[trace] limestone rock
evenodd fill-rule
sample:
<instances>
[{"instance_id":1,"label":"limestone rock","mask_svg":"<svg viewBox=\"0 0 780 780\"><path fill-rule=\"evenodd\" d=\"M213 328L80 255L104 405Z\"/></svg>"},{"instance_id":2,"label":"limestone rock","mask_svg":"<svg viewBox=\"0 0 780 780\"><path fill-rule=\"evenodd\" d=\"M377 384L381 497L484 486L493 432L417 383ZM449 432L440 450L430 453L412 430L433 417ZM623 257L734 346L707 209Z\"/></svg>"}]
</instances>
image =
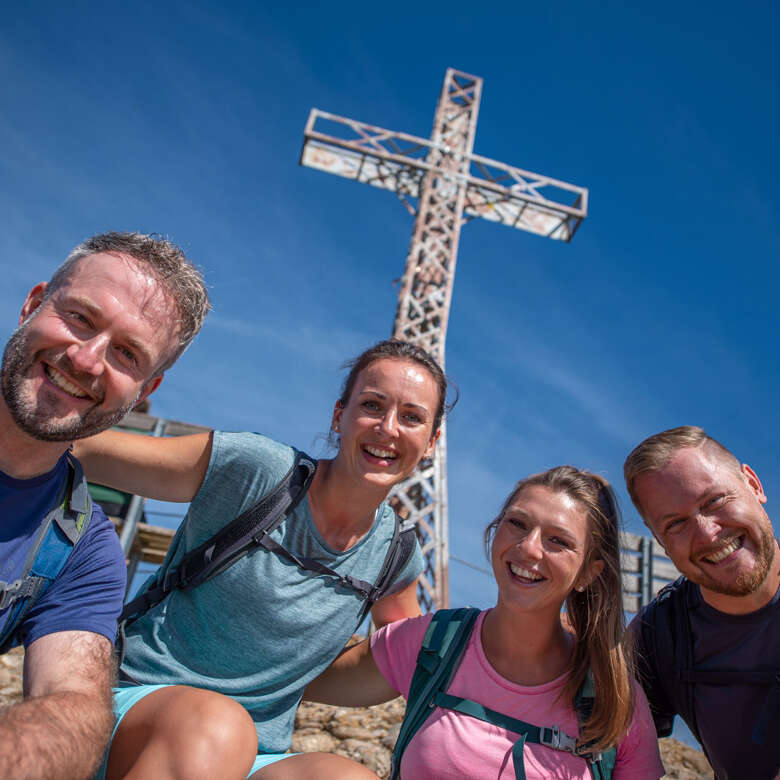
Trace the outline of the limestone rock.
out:
<instances>
[{"instance_id":1,"label":"limestone rock","mask_svg":"<svg viewBox=\"0 0 780 780\"><path fill-rule=\"evenodd\" d=\"M662 760L667 772L664 780L713 780L713 772L703 753L677 740L670 738L659 739L659 744Z\"/></svg>"},{"instance_id":2,"label":"limestone rock","mask_svg":"<svg viewBox=\"0 0 780 780\"><path fill-rule=\"evenodd\" d=\"M0 655L0 708L21 700L22 696L22 671L24 655L22 648L16 648L3 655Z\"/></svg>"},{"instance_id":3,"label":"limestone rock","mask_svg":"<svg viewBox=\"0 0 780 780\"><path fill-rule=\"evenodd\" d=\"M333 752L336 747L340 741L326 732L320 731L313 733L300 733L296 731L292 739L291 752Z\"/></svg>"}]
</instances>

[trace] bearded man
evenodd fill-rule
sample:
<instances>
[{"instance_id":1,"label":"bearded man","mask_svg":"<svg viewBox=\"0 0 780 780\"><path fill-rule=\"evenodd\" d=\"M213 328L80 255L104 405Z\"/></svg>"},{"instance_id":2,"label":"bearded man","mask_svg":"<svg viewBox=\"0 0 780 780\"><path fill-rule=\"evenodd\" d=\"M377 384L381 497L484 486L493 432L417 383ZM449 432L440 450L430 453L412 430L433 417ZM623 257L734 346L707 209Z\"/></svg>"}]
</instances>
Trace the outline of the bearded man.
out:
<instances>
[{"instance_id":1,"label":"bearded man","mask_svg":"<svg viewBox=\"0 0 780 780\"><path fill-rule=\"evenodd\" d=\"M767 499L757 474L699 427L685 426L658 433L642 442L626 459L624 473L629 494L646 524L684 577L662 591L634 620L629 628L635 641L638 666L660 737L670 734L675 715L681 716L702 745L718 779L749 778L756 780L776 778L780 767L780 615L780 556L770 520L764 508Z\"/></svg>"},{"instance_id":2,"label":"bearded man","mask_svg":"<svg viewBox=\"0 0 780 780\"><path fill-rule=\"evenodd\" d=\"M0 711L0 778L91 777L102 758L113 722L111 688L114 671L113 645L125 590L126 567L116 533L100 508L91 502L79 464L68 452L73 441L108 429L160 385L165 370L179 357L201 326L210 305L202 277L175 244L161 238L134 233L107 233L91 238L75 248L49 281L35 285L24 301L18 327L6 345L1 368L0 435L0 653L20 643L25 647L23 701Z\"/></svg>"}]
</instances>

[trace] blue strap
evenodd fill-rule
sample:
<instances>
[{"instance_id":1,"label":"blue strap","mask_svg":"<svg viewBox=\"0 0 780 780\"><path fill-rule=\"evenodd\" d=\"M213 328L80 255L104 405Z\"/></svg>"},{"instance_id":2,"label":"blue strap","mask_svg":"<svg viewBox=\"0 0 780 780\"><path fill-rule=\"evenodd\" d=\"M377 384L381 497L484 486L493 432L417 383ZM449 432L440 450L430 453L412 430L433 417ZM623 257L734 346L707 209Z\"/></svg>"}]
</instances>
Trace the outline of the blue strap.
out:
<instances>
[{"instance_id":1,"label":"blue strap","mask_svg":"<svg viewBox=\"0 0 780 780\"><path fill-rule=\"evenodd\" d=\"M30 575L52 580L59 574L68 558L73 545L69 539L57 523L52 522L30 570Z\"/></svg>"},{"instance_id":2,"label":"blue strap","mask_svg":"<svg viewBox=\"0 0 780 780\"><path fill-rule=\"evenodd\" d=\"M0 609L11 608L0 636L0 652L4 652L18 642L14 635L28 610L42 595L51 582L58 576L68 559L75 544L88 526L91 515L92 504L81 468L76 460L68 457L69 472L60 501L42 520L29 555L33 556L17 581L3 588L0 598Z\"/></svg>"}]
</instances>

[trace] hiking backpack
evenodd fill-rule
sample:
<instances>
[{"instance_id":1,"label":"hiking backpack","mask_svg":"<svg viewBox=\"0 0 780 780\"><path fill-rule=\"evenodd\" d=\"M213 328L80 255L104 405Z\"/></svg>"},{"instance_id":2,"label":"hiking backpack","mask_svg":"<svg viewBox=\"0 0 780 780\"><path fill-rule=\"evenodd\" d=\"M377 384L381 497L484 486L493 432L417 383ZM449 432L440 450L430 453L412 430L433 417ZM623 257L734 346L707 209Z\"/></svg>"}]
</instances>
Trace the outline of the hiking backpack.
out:
<instances>
[{"instance_id":1,"label":"hiking backpack","mask_svg":"<svg viewBox=\"0 0 780 780\"><path fill-rule=\"evenodd\" d=\"M639 668L647 680L659 687L671 708L673 714L652 712L658 735L662 737L671 735L675 713L680 715L698 741L703 745L695 716L694 690L695 684L720 685L726 686L735 684L763 686L769 689L761 712L753 728L752 743L759 745L765 745L772 715L780 708L780 671L777 667L761 669L697 669L694 664L693 651L693 639L689 616L691 608L695 607L699 596L694 585L683 576L665 586L639 616L639 628L647 656L639 658Z\"/></svg>"},{"instance_id":2,"label":"hiking backpack","mask_svg":"<svg viewBox=\"0 0 780 780\"><path fill-rule=\"evenodd\" d=\"M316 469L316 461L301 451L296 452L293 464L282 480L255 504L196 548L185 554L177 566L163 571L162 565L148 588L126 604L120 616L120 643L123 643L124 628L161 602L175 589L190 590L214 577L259 546L292 562L305 572L330 578L358 593L364 600L356 628L363 622L374 603L386 594L412 555L416 545L416 534L413 527L402 529L396 513L393 537L375 583L370 583L350 575L343 575L314 559L296 556L271 537L271 533L290 515L308 490Z\"/></svg>"},{"instance_id":3,"label":"hiking backpack","mask_svg":"<svg viewBox=\"0 0 780 780\"><path fill-rule=\"evenodd\" d=\"M536 743L581 757L586 761L595 780L610 780L616 762L616 747L599 754L578 750L576 738L568 735L557 726L536 726L495 711L473 701L448 694L447 690L459 665L480 610L473 608L439 610L435 613L427 630L417 658L417 664L411 683L405 714L392 756L390 780L399 780L402 755L414 735L437 706L462 713L521 735L513 746L512 753L516 780L526 780L523 756L525 743ZM581 723L591 716L594 700L594 690L590 671L576 695L574 705Z\"/></svg>"},{"instance_id":4,"label":"hiking backpack","mask_svg":"<svg viewBox=\"0 0 780 780\"><path fill-rule=\"evenodd\" d=\"M92 510L92 503L80 463L67 453L68 474L53 509L48 512L42 520L26 558L20 577L12 583L0 582L0 611L9 609L5 624L0 631L0 655L19 644L18 629L30 609L62 570L76 544L90 525Z\"/></svg>"}]
</instances>

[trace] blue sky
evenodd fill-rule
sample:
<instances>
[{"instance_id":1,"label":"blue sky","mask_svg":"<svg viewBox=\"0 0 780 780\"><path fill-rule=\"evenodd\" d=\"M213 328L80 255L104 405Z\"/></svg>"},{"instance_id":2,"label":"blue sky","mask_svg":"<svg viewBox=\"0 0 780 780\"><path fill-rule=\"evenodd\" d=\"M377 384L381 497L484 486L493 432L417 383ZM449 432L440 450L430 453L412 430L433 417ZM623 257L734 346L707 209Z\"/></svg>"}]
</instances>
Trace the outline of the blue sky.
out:
<instances>
[{"instance_id":1,"label":"blue sky","mask_svg":"<svg viewBox=\"0 0 780 780\"><path fill-rule=\"evenodd\" d=\"M258 430L320 455L344 361L390 333L395 307L394 281L402 272L413 221L392 194L297 166L304 124L311 106L416 135L429 135L438 92L448 65L485 79L475 153L590 188L590 215L569 245L475 219L463 229L447 348L447 368L462 396L448 424L452 553L484 567L480 535L517 478L566 461L601 473L617 484L628 530L642 530L621 484L622 462L629 450L648 434L679 424L700 424L753 466L763 480L771 516L780 485L774 388L778 384L776 291L778 276L777 7L768 3L700 4L538 3L251 4L186 2L16 4L6 9L0 36L0 255L5 281L0 290L3 336L11 332L27 289L50 274L72 246L88 235L110 229L157 231L173 237L205 271L215 306L204 331L153 397L153 413L231 430ZM488 606L494 597L491 579L452 562L452 602Z\"/></svg>"}]
</instances>

